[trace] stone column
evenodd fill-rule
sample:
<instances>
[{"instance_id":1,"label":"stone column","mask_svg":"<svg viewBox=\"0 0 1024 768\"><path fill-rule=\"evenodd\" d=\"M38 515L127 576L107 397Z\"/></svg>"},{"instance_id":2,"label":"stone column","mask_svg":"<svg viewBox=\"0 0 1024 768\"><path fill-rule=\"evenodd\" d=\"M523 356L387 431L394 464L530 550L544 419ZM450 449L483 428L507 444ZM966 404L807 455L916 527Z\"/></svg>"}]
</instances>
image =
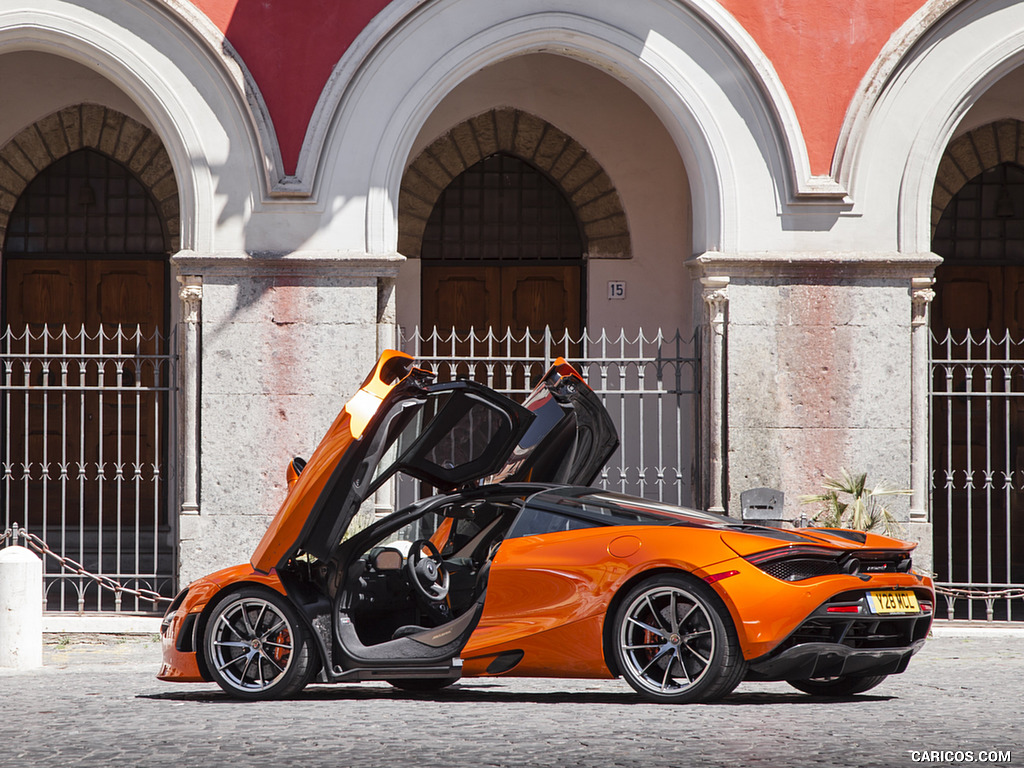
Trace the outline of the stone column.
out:
<instances>
[{"instance_id":1,"label":"stone column","mask_svg":"<svg viewBox=\"0 0 1024 768\"><path fill-rule=\"evenodd\" d=\"M933 568L933 532L930 517L930 447L929 442L930 420L929 384L930 374L930 305L935 296L933 277L916 277L911 279L911 298L912 304L911 327L911 487L912 491L908 521L903 538L919 543L914 555L915 566L927 571Z\"/></svg>"},{"instance_id":2,"label":"stone column","mask_svg":"<svg viewBox=\"0 0 1024 768\"><path fill-rule=\"evenodd\" d=\"M378 281L377 322L377 349L378 355L386 349L397 349L399 341L397 337L396 312L396 279L392 277L380 277Z\"/></svg>"},{"instance_id":3,"label":"stone column","mask_svg":"<svg viewBox=\"0 0 1024 768\"><path fill-rule=\"evenodd\" d=\"M393 346L393 283L403 258L396 254L375 255L340 251L239 252L180 252L171 257L175 275L181 275L181 383L179 440L175 453L180 474L179 575L180 583L235 563L246 562L287 494L285 466L295 456L308 458L344 403L358 387L376 358L379 346ZM374 499L361 510L367 521L373 521Z\"/></svg>"},{"instance_id":4,"label":"stone column","mask_svg":"<svg viewBox=\"0 0 1024 768\"><path fill-rule=\"evenodd\" d=\"M708 482L705 496L708 510L724 514L728 495L728 482L725 458L725 407L726 403L725 382L725 359L729 278L720 276L700 278L703 288L703 299L706 307L703 355L705 359L704 399L707 430L705 442L707 449Z\"/></svg>"},{"instance_id":5,"label":"stone column","mask_svg":"<svg viewBox=\"0 0 1024 768\"><path fill-rule=\"evenodd\" d=\"M930 305L935 296L935 291L931 288L934 278L911 278L912 315L911 320L911 484L912 492L909 516L911 522L928 522L929 466L929 359L930 332L929 313Z\"/></svg>"},{"instance_id":6,"label":"stone column","mask_svg":"<svg viewBox=\"0 0 1024 768\"><path fill-rule=\"evenodd\" d=\"M399 349L399 343L397 336L395 290L396 279L386 276L378 278L377 289L377 355L388 349ZM382 485L374 494L373 520L381 519L395 511L397 501L396 494L396 481L392 479Z\"/></svg>"},{"instance_id":7,"label":"stone column","mask_svg":"<svg viewBox=\"0 0 1024 768\"><path fill-rule=\"evenodd\" d=\"M181 274L177 279L180 284L179 295L182 310L180 343L181 389L178 400L180 409L180 439L181 443L179 472L181 497L180 510L181 515L199 515L198 422L199 350L199 327L201 316L202 290L202 277Z\"/></svg>"}]
</instances>

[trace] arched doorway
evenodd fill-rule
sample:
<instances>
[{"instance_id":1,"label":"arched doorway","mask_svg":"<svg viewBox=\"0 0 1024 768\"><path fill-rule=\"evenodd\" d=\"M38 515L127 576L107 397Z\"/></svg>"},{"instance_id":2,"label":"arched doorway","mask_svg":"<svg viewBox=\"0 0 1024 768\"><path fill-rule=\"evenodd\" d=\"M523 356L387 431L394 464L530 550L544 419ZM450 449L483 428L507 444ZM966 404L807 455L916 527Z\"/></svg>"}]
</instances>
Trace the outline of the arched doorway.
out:
<instances>
[{"instance_id":1,"label":"arched doorway","mask_svg":"<svg viewBox=\"0 0 1024 768\"><path fill-rule=\"evenodd\" d=\"M427 222L422 241L421 303L423 328L455 329L460 334L494 328L501 335L507 329L515 339L551 328L559 338L564 333L577 340L582 326L582 281L584 246L575 213L560 189L533 165L513 155L500 151L478 162L454 178L440 196Z\"/></svg>"},{"instance_id":2,"label":"arched doorway","mask_svg":"<svg viewBox=\"0 0 1024 768\"><path fill-rule=\"evenodd\" d=\"M420 260L419 335L406 341L407 348L433 355L485 361L479 366L439 366L451 375L471 375L516 394L541 373L548 353L576 357L586 322L586 264L591 258L628 259L633 255L629 227L616 189L600 164L572 137L534 115L510 107L487 111L459 124L430 144L410 164L404 177L399 204L399 249L405 256Z\"/></svg>"},{"instance_id":3,"label":"arched doorway","mask_svg":"<svg viewBox=\"0 0 1024 768\"><path fill-rule=\"evenodd\" d=\"M956 589L979 589L995 593L1024 582L1024 320L1024 157L987 157L978 149L990 145L986 139L1002 126L1021 134L1019 122L1003 121L995 126L985 126L960 137L947 151L943 164L956 163L964 181L950 193L934 227L933 250L945 260L936 272L936 296L932 310L932 506L937 580ZM1024 618L1016 601L955 600L950 618Z\"/></svg>"},{"instance_id":4,"label":"arched doorway","mask_svg":"<svg viewBox=\"0 0 1024 768\"><path fill-rule=\"evenodd\" d=\"M606 307L594 307L603 297L591 284L588 303L585 283L621 277L611 265L647 270L654 284L670 281L656 259L640 267L622 201L611 175L576 139L539 117L511 107L479 113L426 144L406 168L399 203L399 251L408 258L411 275L401 301L409 302L401 346L443 377L470 376L519 399L529 392L554 357L562 355L578 366L615 420L623 443L597 482L604 487L688 505L698 498L699 462L693 430L698 400L698 364L692 343L671 325L668 333L629 327ZM397 488L399 503L412 499ZM588 74L574 67L573 76ZM638 219L645 222L648 205ZM616 153L602 146L610 159ZM635 322L646 322L638 311Z\"/></svg>"},{"instance_id":5,"label":"arched doorway","mask_svg":"<svg viewBox=\"0 0 1024 768\"><path fill-rule=\"evenodd\" d=\"M50 549L83 565L88 571L111 577L125 585L169 593L174 589L175 539L169 514L173 478L168 465L174 374L167 305L168 258L174 239L152 186L142 180L162 153L158 140L136 122L136 149L156 143L137 175L123 162L89 143L65 141L65 151L25 183L7 220L3 242L3 463L3 492L6 526L16 524L43 538ZM48 560L46 594L50 610L153 610L153 604L124 599ZM122 133L129 119L121 116Z\"/></svg>"}]
</instances>

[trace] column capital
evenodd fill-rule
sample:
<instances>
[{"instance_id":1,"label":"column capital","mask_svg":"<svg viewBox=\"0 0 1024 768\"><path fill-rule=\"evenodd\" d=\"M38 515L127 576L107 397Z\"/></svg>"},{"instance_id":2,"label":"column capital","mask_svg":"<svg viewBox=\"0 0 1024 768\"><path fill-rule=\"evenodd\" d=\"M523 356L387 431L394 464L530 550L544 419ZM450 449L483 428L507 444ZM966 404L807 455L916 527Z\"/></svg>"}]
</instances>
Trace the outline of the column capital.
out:
<instances>
[{"instance_id":1,"label":"column capital","mask_svg":"<svg viewBox=\"0 0 1024 768\"><path fill-rule=\"evenodd\" d=\"M932 287L934 283L934 278L913 278L911 282L912 315L911 322L912 326L925 326L928 321L928 309L937 294Z\"/></svg>"},{"instance_id":2,"label":"column capital","mask_svg":"<svg viewBox=\"0 0 1024 768\"><path fill-rule=\"evenodd\" d=\"M722 276L714 276L712 277L702 277L700 281L703 287L702 295L704 301L708 308L712 324L719 325L724 323L724 312L728 302L728 292L729 278Z\"/></svg>"},{"instance_id":3,"label":"column capital","mask_svg":"<svg viewBox=\"0 0 1024 768\"><path fill-rule=\"evenodd\" d=\"M202 277L193 275L180 275L176 277L180 284L179 295L182 306L182 321L189 324L195 324L199 322L203 292L202 287Z\"/></svg>"}]
</instances>

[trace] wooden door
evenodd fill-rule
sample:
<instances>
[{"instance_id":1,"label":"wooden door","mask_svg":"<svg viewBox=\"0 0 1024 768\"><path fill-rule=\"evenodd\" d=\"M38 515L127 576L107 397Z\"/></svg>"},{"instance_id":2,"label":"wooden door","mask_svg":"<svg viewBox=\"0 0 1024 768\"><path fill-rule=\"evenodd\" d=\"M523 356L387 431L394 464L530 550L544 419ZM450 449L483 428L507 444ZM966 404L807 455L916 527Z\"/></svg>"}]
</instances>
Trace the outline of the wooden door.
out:
<instances>
[{"instance_id":1,"label":"wooden door","mask_svg":"<svg viewBox=\"0 0 1024 768\"><path fill-rule=\"evenodd\" d=\"M557 337L564 331L577 340L580 332L580 270L578 266L512 266L501 269L501 326L511 328L515 335L525 334L528 329L533 332L541 331L548 326Z\"/></svg>"},{"instance_id":2,"label":"wooden door","mask_svg":"<svg viewBox=\"0 0 1024 768\"><path fill-rule=\"evenodd\" d=\"M544 329L549 327L555 342L560 342L567 332L573 343L558 345L558 353L574 357L579 348L581 325L580 266L521 265L513 266L432 266L424 264L422 271L422 317L424 334L436 327L443 335L454 329L458 338L454 354L468 358L484 355L512 360L522 358L528 353L535 357L542 348ZM543 371L526 371L523 365L514 366L510 377L506 366L475 366L467 362L454 375L466 375L497 389L523 391L533 385L527 378L537 378ZM495 343L489 347L479 342L489 330L493 330ZM470 340L471 329L477 341Z\"/></svg>"},{"instance_id":3,"label":"wooden door","mask_svg":"<svg viewBox=\"0 0 1024 768\"><path fill-rule=\"evenodd\" d=\"M163 348L165 268L163 260L53 259L8 259L5 288L8 324L16 336L28 329L28 336L12 350L25 355L13 369L7 426L10 442L5 448L8 460L31 469L11 484L10 517L35 528L61 524L154 526L157 522L157 484L152 479L159 462L160 414L166 410L166 397L149 389L168 372L160 370L154 358Z\"/></svg>"},{"instance_id":4,"label":"wooden door","mask_svg":"<svg viewBox=\"0 0 1024 768\"><path fill-rule=\"evenodd\" d=\"M936 295L932 309L932 325L938 335L950 330L960 337L966 329L972 329L976 332L992 328L993 334L1000 333L1006 329L1004 314L1003 267L979 267L950 266L938 268L936 283Z\"/></svg>"},{"instance_id":5,"label":"wooden door","mask_svg":"<svg viewBox=\"0 0 1024 768\"><path fill-rule=\"evenodd\" d=\"M473 329L477 334L485 333L488 328L493 328L497 334L503 327L501 267L460 266L448 267L429 266L425 263L422 270L422 315L424 332L429 333L434 326L442 333L455 329L458 335L465 336Z\"/></svg>"}]
</instances>

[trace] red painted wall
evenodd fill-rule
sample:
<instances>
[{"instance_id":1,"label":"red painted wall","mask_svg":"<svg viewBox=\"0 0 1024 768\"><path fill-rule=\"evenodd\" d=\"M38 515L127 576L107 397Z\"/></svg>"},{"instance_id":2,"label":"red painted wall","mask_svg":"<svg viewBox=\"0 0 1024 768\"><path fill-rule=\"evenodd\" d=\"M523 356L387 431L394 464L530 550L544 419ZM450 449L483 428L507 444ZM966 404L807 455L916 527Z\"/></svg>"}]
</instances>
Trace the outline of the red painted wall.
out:
<instances>
[{"instance_id":1,"label":"red painted wall","mask_svg":"<svg viewBox=\"0 0 1024 768\"><path fill-rule=\"evenodd\" d=\"M265 101L278 137L286 173L293 174L310 117L334 66L361 31L378 12L387 5L387 0L192 0L224 34L246 64Z\"/></svg>"},{"instance_id":2,"label":"red painted wall","mask_svg":"<svg viewBox=\"0 0 1024 768\"><path fill-rule=\"evenodd\" d=\"M828 174L844 115L856 88L890 36L922 4L922 0L721 0L723 6L737 18L772 62L792 102L807 144L813 174ZM310 116L334 65L366 24L387 4L387 0L193 0L223 32L245 62L262 93L277 132L286 172L293 174Z\"/></svg>"},{"instance_id":3,"label":"red painted wall","mask_svg":"<svg viewBox=\"0 0 1024 768\"><path fill-rule=\"evenodd\" d=\"M892 34L923 4L921 0L737 0L721 0L722 4L744 27L771 61L792 102L807 144L812 174L828 175L841 126L854 92Z\"/></svg>"}]
</instances>

